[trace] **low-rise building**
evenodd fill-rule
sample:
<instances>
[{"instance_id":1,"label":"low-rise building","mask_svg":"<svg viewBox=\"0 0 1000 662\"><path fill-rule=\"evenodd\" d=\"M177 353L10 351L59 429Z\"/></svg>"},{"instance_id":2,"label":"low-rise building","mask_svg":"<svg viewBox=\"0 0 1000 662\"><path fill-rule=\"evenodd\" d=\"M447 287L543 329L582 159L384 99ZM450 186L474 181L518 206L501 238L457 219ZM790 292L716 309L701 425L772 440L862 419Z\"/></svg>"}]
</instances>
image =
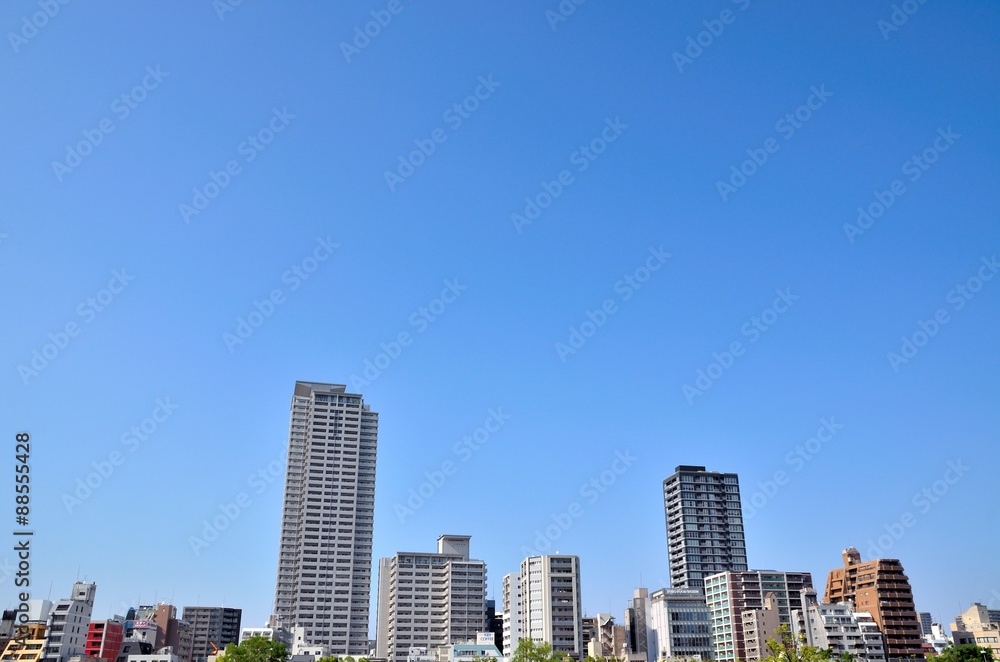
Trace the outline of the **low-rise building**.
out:
<instances>
[{"instance_id":1,"label":"low-rise building","mask_svg":"<svg viewBox=\"0 0 1000 662\"><path fill-rule=\"evenodd\" d=\"M96 584L89 582L74 582L71 597L53 603L47 619L45 651L43 655L44 662L67 662L70 657L84 655L88 628L92 613L96 591Z\"/></svg>"},{"instance_id":2,"label":"low-rise building","mask_svg":"<svg viewBox=\"0 0 1000 662\"><path fill-rule=\"evenodd\" d=\"M774 593L770 592L765 596L762 608L743 611L742 616L744 643L746 653L745 662L757 662L770 654L766 643L773 638L778 638L781 621L779 614L777 599Z\"/></svg>"},{"instance_id":3,"label":"low-rise building","mask_svg":"<svg viewBox=\"0 0 1000 662\"><path fill-rule=\"evenodd\" d=\"M624 626L617 625L612 614L599 614L594 617L584 617L581 621L581 640L585 656L597 658L602 657L619 657L626 648L627 631Z\"/></svg>"},{"instance_id":4,"label":"low-rise building","mask_svg":"<svg viewBox=\"0 0 1000 662\"><path fill-rule=\"evenodd\" d=\"M260 637L286 644L290 649L292 641L292 633L287 629L283 627L264 627L254 628L242 628L240 635L240 643L244 642L248 639L254 637Z\"/></svg>"},{"instance_id":5,"label":"low-rise building","mask_svg":"<svg viewBox=\"0 0 1000 662\"><path fill-rule=\"evenodd\" d=\"M957 617L951 625L953 642L955 646L970 644L991 650L995 659L1000 658L1000 610L993 610L979 603L974 603L971 607Z\"/></svg>"},{"instance_id":6,"label":"low-rise building","mask_svg":"<svg viewBox=\"0 0 1000 662\"><path fill-rule=\"evenodd\" d=\"M180 657L173 653L171 647L166 647L157 652L145 654L133 654L128 656L127 662L180 662Z\"/></svg>"},{"instance_id":7,"label":"low-rise building","mask_svg":"<svg viewBox=\"0 0 1000 662\"><path fill-rule=\"evenodd\" d=\"M851 602L841 602L834 604L819 604L816 591L811 588L802 590L802 608L792 611L792 633L796 639L803 639L805 644L823 650L832 650L835 656L845 653L852 655L861 662L885 662L886 655L883 637L874 618L867 612L856 612Z\"/></svg>"},{"instance_id":8,"label":"low-rise building","mask_svg":"<svg viewBox=\"0 0 1000 662\"><path fill-rule=\"evenodd\" d=\"M625 611L624 620L626 654L629 659L640 662L655 662L655 641L652 634L651 623L649 593L647 588L637 588Z\"/></svg>"},{"instance_id":9,"label":"low-rise building","mask_svg":"<svg viewBox=\"0 0 1000 662\"><path fill-rule=\"evenodd\" d=\"M214 652L213 646L224 650L227 644L239 642L242 614L242 610L224 607L184 606L182 614L182 621L190 623L192 631L192 662L207 662L207 657Z\"/></svg>"},{"instance_id":10,"label":"low-rise building","mask_svg":"<svg viewBox=\"0 0 1000 662\"><path fill-rule=\"evenodd\" d=\"M122 647L116 662L128 662L131 656L146 655L153 653L152 645L147 642L133 639L127 639L123 642Z\"/></svg>"},{"instance_id":11,"label":"low-rise building","mask_svg":"<svg viewBox=\"0 0 1000 662\"><path fill-rule=\"evenodd\" d=\"M1 662L39 662L44 651L46 636L46 625L42 623L30 623L26 625L18 626L14 633L14 637L10 640L0 656Z\"/></svg>"},{"instance_id":12,"label":"low-rise building","mask_svg":"<svg viewBox=\"0 0 1000 662\"><path fill-rule=\"evenodd\" d=\"M929 634L924 635L923 639L925 648L929 646L930 652L936 655L940 655L944 650L948 646L952 643L951 639L946 633L942 624L936 622L932 622Z\"/></svg>"},{"instance_id":13,"label":"low-rise building","mask_svg":"<svg viewBox=\"0 0 1000 662\"><path fill-rule=\"evenodd\" d=\"M439 647L436 652L436 662L472 662L476 660L494 660L498 662L507 662L508 658L492 642L492 633L478 633L476 642L457 644Z\"/></svg>"},{"instance_id":14,"label":"low-rise building","mask_svg":"<svg viewBox=\"0 0 1000 662\"><path fill-rule=\"evenodd\" d=\"M650 593L649 601L650 662L668 659L694 659L711 660L713 653L709 612L702 589L692 588L665 588Z\"/></svg>"},{"instance_id":15,"label":"low-rise building","mask_svg":"<svg viewBox=\"0 0 1000 662\"><path fill-rule=\"evenodd\" d=\"M110 619L102 621L91 621L88 628L84 654L92 658L102 660L106 662L115 662L120 652L124 638L124 619Z\"/></svg>"}]
</instances>

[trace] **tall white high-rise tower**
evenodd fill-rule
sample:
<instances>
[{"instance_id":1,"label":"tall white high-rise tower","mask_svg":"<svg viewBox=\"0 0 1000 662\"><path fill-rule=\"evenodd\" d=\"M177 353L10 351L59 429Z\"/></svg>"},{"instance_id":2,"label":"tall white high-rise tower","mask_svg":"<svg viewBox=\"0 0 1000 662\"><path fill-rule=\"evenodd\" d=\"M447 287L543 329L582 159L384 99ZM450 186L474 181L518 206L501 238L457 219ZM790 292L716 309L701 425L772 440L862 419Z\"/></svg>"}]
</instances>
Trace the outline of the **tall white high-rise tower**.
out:
<instances>
[{"instance_id":1,"label":"tall white high-rise tower","mask_svg":"<svg viewBox=\"0 0 1000 662\"><path fill-rule=\"evenodd\" d=\"M296 381L292 405L275 600L271 626L303 627L306 642L327 645L332 655L367 656L372 562L372 541L378 418L359 394L348 394L344 385Z\"/></svg>"}]
</instances>

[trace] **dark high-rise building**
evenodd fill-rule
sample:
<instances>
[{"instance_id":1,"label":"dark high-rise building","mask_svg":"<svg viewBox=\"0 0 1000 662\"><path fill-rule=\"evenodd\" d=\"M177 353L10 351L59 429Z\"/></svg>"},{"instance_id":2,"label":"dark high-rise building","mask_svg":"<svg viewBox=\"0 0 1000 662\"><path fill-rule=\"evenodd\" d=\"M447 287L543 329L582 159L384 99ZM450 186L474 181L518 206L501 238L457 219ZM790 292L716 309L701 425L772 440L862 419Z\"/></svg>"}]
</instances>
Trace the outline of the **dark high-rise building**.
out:
<instances>
[{"instance_id":1,"label":"dark high-rise building","mask_svg":"<svg viewBox=\"0 0 1000 662\"><path fill-rule=\"evenodd\" d=\"M651 624L649 622L649 596L647 588L639 588L634 590L634 598L630 601L625 611L625 621L626 643L629 654L645 654L649 659L650 655L649 645Z\"/></svg>"},{"instance_id":2,"label":"dark high-rise building","mask_svg":"<svg viewBox=\"0 0 1000 662\"><path fill-rule=\"evenodd\" d=\"M918 612L918 619L920 626L922 636L932 636L932 630L933 620L931 612Z\"/></svg>"},{"instance_id":3,"label":"dark high-rise building","mask_svg":"<svg viewBox=\"0 0 1000 662\"><path fill-rule=\"evenodd\" d=\"M704 466L677 466L674 473L663 482L664 503L666 518L670 585L674 588L704 588L704 578L717 573L728 571L744 571L748 570L738 478L736 473L708 472Z\"/></svg>"},{"instance_id":4,"label":"dark high-rise building","mask_svg":"<svg viewBox=\"0 0 1000 662\"><path fill-rule=\"evenodd\" d=\"M851 601L855 610L869 612L877 624L885 639L887 660L924 659L919 620L915 608L911 587L899 559L879 559L862 562L860 552L851 546L842 553L844 567L831 570L827 580L825 602L832 603Z\"/></svg>"},{"instance_id":5,"label":"dark high-rise building","mask_svg":"<svg viewBox=\"0 0 1000 662\"><path fill-rule=\"evenodd\" d=\"M4 610L0 619L0 651L3 651L14 636L16 625L17 610Z\"/></svg>"},{"instance_id":6,"label":"dark high-rise building","mask_svg":"<svg viewBox=\"0 0 1000 662\"><path fill-rule=\"evenodd\" d=\"M228 643L239 643L242 613L241 609L218 607L207 607L185 606L182 613L182 620L190 624L193 636L192 653L193 662L206 662L208 656L214 652L213 644L218 649L224 649Z\"/></svg>"},{"instance_id":7,"label":"dark high-rise building","mask_svg":"<svg viewBox=\"0 0 1000 662\"><path fill-rule=\"evenodd\" d=\"M499 614L496 609L496 604L495 600L486 600L486 622L487 630L494 634L494 643L501 652L505 654L503 648L503 617L502 610Z\"/></svg>"}]
</instances>

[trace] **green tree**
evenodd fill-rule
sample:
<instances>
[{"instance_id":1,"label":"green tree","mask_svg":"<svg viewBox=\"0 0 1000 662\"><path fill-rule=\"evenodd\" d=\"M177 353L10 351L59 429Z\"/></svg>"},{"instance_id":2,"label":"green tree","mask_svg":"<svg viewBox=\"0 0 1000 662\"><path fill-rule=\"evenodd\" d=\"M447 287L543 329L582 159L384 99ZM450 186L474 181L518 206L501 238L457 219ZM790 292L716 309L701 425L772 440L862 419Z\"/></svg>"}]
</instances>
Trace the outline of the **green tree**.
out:
<instances>
[{"instance_id":1,"label":"green tree","mask_svg":"<svg viewBox=\"0 0 1000 662\"><path fill-rule=\"evenodd\" d=\"M510 662L569 662L570 658L565 652L559 651L553 651L551 644L547 643L535 644L531 639L521 639L518 644L517 648L510 657Z\"/></svg>"},{"instance_id":2,"label":"green tree","mask_svg":"<svg viewBox=\"0 0 1000 662\"><path fill-rule=\"evenodd\" d=\"M315 661L317 662L340 662L339 656L333 655L327 655L329 656L324 656Z\"/></svg>"},{"instance_id":3,"label":"green tree","mask_svg":"<svg viewBox=\"0 0 1000 662\"><path fill-rule=\"evenodd\" d=\"M264 637L253 636L238 644L229 643L218 662L287 662L288 652L285 644Z\"/></svg>"},{"instance_id":4,"label":"green tree","mask_svg":"<svg viewBox=\"0 0 1000 662\"><path fill-rule=\"evenodd\" d=\"M937 662L993 662L994 658L991 649L977 646L974 644L965 644L963 645L946 647L936 659Z\"/></svg>"},{"instance_id":5,"label":"green tree","mask_svg":"<svg viewBox=\"0 0 1000 662\"><path fill-rule=\"evenodd\" d=\"M771 654L763 658L761 662L834 662L854 662L854 656L848 653L842 653L834 659L833 651L820 649L812 646L805 645L803 636L797 639L791 634L788 626L783 624L778 627L777 639L771 638L766 645Z\"/></svg>"}]
</instances>

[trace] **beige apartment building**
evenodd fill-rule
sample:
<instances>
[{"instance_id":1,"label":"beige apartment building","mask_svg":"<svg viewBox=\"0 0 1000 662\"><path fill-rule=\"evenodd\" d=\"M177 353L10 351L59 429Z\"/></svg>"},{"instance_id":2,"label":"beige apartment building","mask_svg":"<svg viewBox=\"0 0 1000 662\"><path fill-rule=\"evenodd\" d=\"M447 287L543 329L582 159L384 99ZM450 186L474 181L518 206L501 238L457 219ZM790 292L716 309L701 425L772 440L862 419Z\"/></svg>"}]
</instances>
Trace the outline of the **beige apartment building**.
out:
<instances>
[{"instance_id":1,"label":"beige apartment building","mask_svg":"<svg viewBox=\"0 0 1000 662\"><path fill-rule=\"evenodd\" d=\"M424 648L430 651L453 644L464 644L477 639L477 634L486 631L486 603L487 573L485 561L470 559L470 536L443 535L438 538L437 552L399 552L391 558L382 558L379 563L376 656L392 662L406 662L412 648Z\"/></svg>"},{"instance_id":2,"label":"beige apartment building","mask_svg":"<svg viewBox=\"0 0 1000 662\"><path fill-rule=\"evenodd\" d=\"M745 662L757 662L770 654L766 643L773 638L778 639L778 629L781 624L779 613L777 597L773 592L768 592L764 599L762 608L742 611L742 616L745 653Z\"/></svg>"},{"instance_id":3,"label":"beige apartment building","mask_svg":"<svg viewBox=\"0 0 1000 662\"><path fill-rule=\"evenodd\" d=\"M969 609L957 616L951 627L952 635L955 646L967 644L972 644L991 650L995 659L1000 658L1000 610L992 610L979 603L974 603Z\"/></svg>"},{"instance_id":4,"label":"beige apartment building","mask_svg":"<svg viewBox=\"0 0 1000 662\"><path fill-rule=\"evenodd\" d=\"M4 662L39 662L43 654L46 641L46 625L42 623L29 623L25 625L15 626L15 636L9 641L0 658Z\"/></svg>"}]
</instances>

